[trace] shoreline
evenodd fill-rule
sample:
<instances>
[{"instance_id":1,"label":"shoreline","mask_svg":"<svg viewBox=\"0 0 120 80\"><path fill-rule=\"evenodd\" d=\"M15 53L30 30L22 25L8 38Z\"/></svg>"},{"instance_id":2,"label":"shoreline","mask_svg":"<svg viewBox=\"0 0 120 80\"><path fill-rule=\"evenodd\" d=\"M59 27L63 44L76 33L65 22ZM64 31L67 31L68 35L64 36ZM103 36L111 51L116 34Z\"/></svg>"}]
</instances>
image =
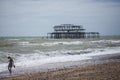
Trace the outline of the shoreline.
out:
<instances>
[{"instance_id":1,"label":"shoreline","mask_svg":"<svg viewBox=\"0 0 120 80\"><path fill-rule=\"evenodd\" d=\"M83 69L81 68L86 68L86 70L90 67L94 67L97 71L97 67L100 66L102 67L100 68L104 68L105 66L103 65L109 65L105 67L109 67L107 68L111 67L115 67L116 70L117 68L119 72L118 66L120 69L120 54L118 53L116 54L103 55L99 56L93 56L91 60L78 61L72 62L56 63L47 64L40 66L42 67L38 67L34 70L29 72L30 71L20 74L14 74L11 76L5 76L0 78L2 80L12 80L12 79L16 80L23 77L25 79L21 79L19 80L24 80L28 79L29 76L27 75L29 75L33 76L29 78L36 78L40 74L45 76L46 75L53 75L53 73L59 73L59 71L61 71L66 73L66 70L70 71L73 70L80 70L77 68ZM70 79L73 80L75 79ZM60 74L59 76L61 76ZM42 80L41 78L40 80Z\"/></svg>"},{"instance_id":2,"label":"shoreline","mask_svg":"<svg viewBox=\"0 0 120 80\"><path fill-rule=\"evenodd\" d=\"M110 63L98 64L89 66L79 67L70 68L62 69L51 71L45 72L29 73L24 74L12 77L1 78L1 80L119 80L120 78L120 62L108 62Z\"/></svg>"}]
</instances>

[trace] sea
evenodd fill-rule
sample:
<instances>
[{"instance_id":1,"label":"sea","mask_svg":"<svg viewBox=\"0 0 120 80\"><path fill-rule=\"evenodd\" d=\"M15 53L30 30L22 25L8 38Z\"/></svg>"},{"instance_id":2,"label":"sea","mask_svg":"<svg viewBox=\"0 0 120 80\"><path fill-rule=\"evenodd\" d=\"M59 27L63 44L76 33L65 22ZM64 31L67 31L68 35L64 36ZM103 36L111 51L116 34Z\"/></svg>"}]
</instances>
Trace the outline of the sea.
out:
<instances>
[{"instance_id":1,"label":"sea","mask_svg":"<svg viewBox=\"0 0 120 80\"><path fill-rule=\"evenodd\" d=\"M88 60L93 58L93 56L97 56L113 54L120 54L120 36L101 36L103 37L95 38L75 39L53 39L49 38L33 37L1 37L0 40L0 75L4 73L4 72L9 73L7 68L8 64L8 60L7 57L10 56L14 59L14 63L16 67L16 68L20 69L21 68L33 68L37 66L41 66L45 64L56 63L69 62L73 61L77 61Z\"/></svg>"}]
</instances>

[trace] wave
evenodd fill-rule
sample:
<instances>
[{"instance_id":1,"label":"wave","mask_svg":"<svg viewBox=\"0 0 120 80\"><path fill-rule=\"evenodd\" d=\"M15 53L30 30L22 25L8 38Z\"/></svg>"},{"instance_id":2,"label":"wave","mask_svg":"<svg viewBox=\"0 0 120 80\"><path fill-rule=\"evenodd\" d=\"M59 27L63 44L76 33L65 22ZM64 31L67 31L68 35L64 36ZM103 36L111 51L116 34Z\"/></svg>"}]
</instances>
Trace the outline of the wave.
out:
<instances>
[{"instance_id":1,"label":"wave","mask_svg":"<svg viewBox=\"0 0 120 80\"><path fill-rule=\"evenodd\" d=\"M27 41L24 41L20 42L15 42L13 43L21 46L50 46L63 45L79 45L84 43L80 41L76 41L66 42L57 42L59 41L54 42L50 42L36 43L32 43Z\"/></svg>"},{"instance_id":2,"label":"wave","mask_svg":"<svg viewBox=\"0 0 120 80\"><path fill-rule=\"evenodd\" d=\"M22 41L18 42L20 41L14 42L13 41L14 46L16 43L16 45L23 46L40 46L49 47L61 45L68 45L66 46L73 45L88 45L101 44L120 44L120 40L101 40L87 41L81 41L77 40L79 41L61 41L47 42L32 42L26 41Z\"/></svg>"},{"instance_id":3,"label":"wave","mask_svg":"<svg viewBox=\"0 0 120 80\"><path fill-rule=\"evenodd\" d=\"M83 42L81 41L73 41L69 42L47 42L40 44L43 46L49 46L62 45L76 45L83 44Z\"/></svg>"},{"instance_id":4,"label":"wave","mask_svg":"<svg viewBox=\"0 0 120 80\"><path fill-rule=\"evenodd\" d=\"M90 41L93 43L120 43L120 40L97 40L95 41Z\"/></svg>"},{"instance_id":5,"label":"wave","mask_svg":"<svg viewBox=\"0 0 120 80\"><path fill-rule=\"evenodd\" d=\"M17 52L14 56L15 60L15 63L16 67L23 68L27 68L31 67L38 66L45 64L52 63L62 62L73 61L78 61L83 60L92 59L93 56L97 56L109 54L113 54L118 53L119 55L120 51L120 47L111 47L113 48L98 49L94 49L78 50L66 50L46 52L43 52L39 51L38 53L26 54L21 54L17 55ZM2 72L6 70L7 70L7 63L2 63L4 64L0 64L0 72Z\"/></svg>"},{"instance_id":6,"label":"wave","mask_svg":"<svg viewBox=\"0 0 120 80\"><path fill-rule=\"evenodd\" d=\"M9 39L7 40L14 41L19 41L21 39Z\"/></svg>"},{"instance_id":7,"label":"wave","mask_svg":"<svg viewBox=\"0 0 120 80\"><path fill-rule=\"evenodd\" d=\"M23 42L18 42L15 44L22 46L40 46L42 44L38 43L33 43L26 41L21 41Z\"/></svg>"},{"instance_id":8,"label":"wave","mask_svg":"<svg viewBox=\"0 0 120 80\"><path fill-rule=\"evenodd\" d=\"M91 44L97 43L106 44L104 43L109 44L110 43L115 44L119 43L120 45L120 40L96 40L94 41L77 41L63 42L45 42L40 44L43 46L50 46L63 45L78 45Z\"/></svg>"}]
</instances>

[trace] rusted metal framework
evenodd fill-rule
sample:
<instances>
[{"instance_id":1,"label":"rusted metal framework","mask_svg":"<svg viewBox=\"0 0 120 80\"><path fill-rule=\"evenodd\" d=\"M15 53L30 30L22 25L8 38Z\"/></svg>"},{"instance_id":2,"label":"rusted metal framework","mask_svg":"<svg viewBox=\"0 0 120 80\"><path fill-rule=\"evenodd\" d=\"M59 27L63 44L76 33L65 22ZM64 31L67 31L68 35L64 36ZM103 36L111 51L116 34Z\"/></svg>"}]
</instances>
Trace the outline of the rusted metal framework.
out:
<instances>
[{"instance_id":1,"label":"rusted metal framework","mask_svg":"<svg viewBox=\"0 0 120 80\"><path fill-rule=\"evenodd\" d=\"M74 38L72 39L77 38L89 38L94 37L92 38L99 37L99 33L97 32L85 32L85 28L84 30L83 27L80 25L66 24L62 24L60 25L54 26L54 32L50 33L48 33L48 37L53 38L59 39L62 38Z\"/></svg>"}]
</instances>

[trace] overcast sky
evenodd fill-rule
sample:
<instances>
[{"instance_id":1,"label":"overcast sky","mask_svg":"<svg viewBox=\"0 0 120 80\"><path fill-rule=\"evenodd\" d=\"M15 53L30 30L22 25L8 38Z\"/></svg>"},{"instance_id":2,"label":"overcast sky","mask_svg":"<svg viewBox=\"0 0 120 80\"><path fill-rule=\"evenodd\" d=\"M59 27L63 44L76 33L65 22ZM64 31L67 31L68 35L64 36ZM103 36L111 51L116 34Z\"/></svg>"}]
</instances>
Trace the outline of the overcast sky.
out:
<instances>
[{"instance_id":1,"label":"overcast sky","mask_svg":"<svg viewBox=\"0 0 120 80\"><path fill-rule=\"evenodd\" d=\"M120 0L0 0L0 36L46 36L48 32L52 32L53 31L53 27L54 25L65 24L70 24L83 25L83 27L87 30L85 31L100 32L101 35L120 35Z\"/></svg>"}]
</instances>

